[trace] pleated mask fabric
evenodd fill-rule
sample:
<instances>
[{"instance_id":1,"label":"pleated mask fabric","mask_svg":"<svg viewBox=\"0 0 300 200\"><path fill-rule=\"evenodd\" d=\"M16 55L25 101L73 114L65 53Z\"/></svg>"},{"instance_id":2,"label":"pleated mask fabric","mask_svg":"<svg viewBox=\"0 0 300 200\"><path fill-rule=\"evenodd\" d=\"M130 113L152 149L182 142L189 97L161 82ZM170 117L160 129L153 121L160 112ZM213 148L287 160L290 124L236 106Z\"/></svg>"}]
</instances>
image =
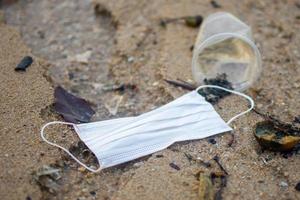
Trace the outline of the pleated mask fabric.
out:
<instances>
[{"instance_id":1,"label":"pleated mask fabric","mask_svg":"<svg viewBox=\"0 0 300 200\"><path fill-rule=\"evenodd\" d=\"M207 85L198 88L198 89L188 93L165 105L152 111L133 117L128 117L108 120L81 124L76 124L65 122L52 122L45 124L41 131L41 136L43 140L52 145L61 148L80 164L92 172L97 172L103 169L127 162L150 154L164 149L176 142L206 138L206 137L233 130L229 125L233 120L249 111L253 108L254 104L253 100L246 95L241 93L217 86ZM71 125L80 138L95 155L97 158L100 166L97 170L89 167L80 161L65 148L48 141L44 136L44 129L49 125L57 123ZM197 91L205 87L209 87L221 89L240 95L248 99L252 106L247 110L234 117L226 123L215 110L213 106L204 99Z\"/></svg>"}]
</instances>

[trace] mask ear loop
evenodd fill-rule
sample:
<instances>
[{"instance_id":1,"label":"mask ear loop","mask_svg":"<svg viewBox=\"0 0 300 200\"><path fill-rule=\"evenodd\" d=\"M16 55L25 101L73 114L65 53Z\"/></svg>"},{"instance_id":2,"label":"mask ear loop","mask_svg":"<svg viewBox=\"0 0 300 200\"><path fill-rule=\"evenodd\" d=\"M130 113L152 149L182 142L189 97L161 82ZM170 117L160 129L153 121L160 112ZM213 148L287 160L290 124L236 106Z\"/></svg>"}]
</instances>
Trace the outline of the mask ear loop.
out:
<instances>
[{"instance_id":1,"label":"mask ear loop","mask_svg":"<svg viewBox=\"0 0 300 200\"><path fill-rule=\"evenodd\" d=\"M204 85L199 87L196 89L197 93L199 89L206 88L214 88L223 90L237 95L241 96L245 98L249 101L251 106L250 107L250 108L236 115L229 120L227 122L228 125L233 121L239 117L249 112L254 108L255 104L252 98L249 96L245 94L232 90L219 86L215 85Z\"/></svg>"},{"instance_id":2,"label":"mask ear loop","mask_svg":"<svg viewBox=\"0 0 300 200\"><path fill-rule=\"evenodd\" d=\"M71 125L75 129L76 133L78 129L76 125L77 124L66 122L58 121L54 121L46 124L42 127L40 134L43 140L44 141L50 145L57 147L61 149L67 153L69 155L79 164L88 170L95 173L101 171L102 169L100 164L100 167L97 169L93 169L89 167L85 164L83 163L79 160L67 149L59 145L49 141L45 138L44 134L44 130L47 126L55 124L60 124Z\"/></svg>"}]
</instances>

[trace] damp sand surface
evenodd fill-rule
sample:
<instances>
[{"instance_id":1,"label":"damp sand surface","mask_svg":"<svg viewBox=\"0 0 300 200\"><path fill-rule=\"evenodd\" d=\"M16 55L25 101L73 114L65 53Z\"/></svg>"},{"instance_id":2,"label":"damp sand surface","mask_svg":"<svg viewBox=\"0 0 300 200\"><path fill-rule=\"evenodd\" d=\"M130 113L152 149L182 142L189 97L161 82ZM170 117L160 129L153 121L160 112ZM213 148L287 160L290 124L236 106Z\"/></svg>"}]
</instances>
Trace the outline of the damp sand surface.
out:
<instances>
[{"instance_id":1,"label":"damp sand surface","mask_svg":"<svg viewBox=\"0 0 300 200\"><path fill-rule=\"evenodd\" d=\"M165 150L122 165L104 170L98 174L91 174L79 166L64 153L43 143L39 136L40 127L46 122L61 119L52 109L54 85L63 85L67 90L92 102L96 115L93 120L136 115L158 107L187 92L166 84L163 79L181 79L192 82L191 67L192 53L189 48L195 41L198 30L187 27L180 23L168 24L166 28L159 27L159 19L164 18L200 14L204 16L217 11L226 10L236 15L252 27L254 38L263 56L263 68L261 79L245 92L253 97L259 110L273 114L285 121L292 121L294 116L299 115L300 63L300 51L297 45L300 41L299 26L299 7L295 1L282 2L246 0L242 4L237 0L221 2L222 8L218 9L212 7L209 1L184 0L175 2L159 1L149 2L145 0L77 1L14 1L8 6L1 7L5 20L0 26L0 78L1 82L0 143L0 176L1 182L0 193L1 199L146 199L197 199L197 189L198 183L195 175L200 169L208 173L220 170L214 163L211 168L190 162L184 154L188 153L196 158L208 161L216 155L220 156L220 161L228 172L228 183L223 193L223 199L300 199L300 194L293 188L300 180L300 153L289 156L261 150L253 135L253 126L264 119L252 112L232 123L236 140L230 148L227 144L231 137L228 133L215 136L216 144L209 143L207 139L175 144ZM34 181L33 174L44 165L54 165L61 170L61 178L56 182L59 186L55 192L51 192ZM245 101L232 94L220 101L215 107L225 121L248 106ZM49 128L49 138L67 147L76 144L79 140L69 128L61 126ZM122 93L116 92L105 92L106 85L127 83L137 85L137 90L126 90ZM14 68L25 55L32 55L34 62L25 73L14 72ZM169 166L174 162L181 170L176 170ZM96 16L94 10L95 5L99 12Z\"/></svg>"}]
</instances>

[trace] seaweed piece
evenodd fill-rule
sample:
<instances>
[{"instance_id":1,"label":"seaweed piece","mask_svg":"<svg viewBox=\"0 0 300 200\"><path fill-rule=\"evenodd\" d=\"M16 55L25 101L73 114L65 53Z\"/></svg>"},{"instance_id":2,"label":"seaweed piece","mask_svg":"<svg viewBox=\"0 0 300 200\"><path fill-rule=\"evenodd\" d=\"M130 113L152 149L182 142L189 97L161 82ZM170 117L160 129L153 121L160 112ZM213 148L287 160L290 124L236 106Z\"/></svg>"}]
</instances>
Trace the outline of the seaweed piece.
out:
<instances>
[{"instance_id":1,"label":"seaweed piece","mask_svg":"<svg viewBox=\"0 0 300 200\"><path fill-rule=\"evenodd\" d=\"M16 67L15 70L16 71L26 71L26 70L33 62L33 61L32 57L28 56L25 56Z\"/></svg>"},{"instance_id":2,"label":"seaweed piece","mask_svg":"<svg viewBox=\"0 0 300 200\"><path fill-rule=\"evenodd\" d=\"M205 173L199 173L199 181L198 196L198 200L214 200L214 195L215 197L212 181L209 176L204 174Z\"/></svg>"},{"instance_id":3,"label":"seaweed piece","mask_svg":"<svg viewBox=\"0 0 300 200\"><path fill-rule=\"evenodd\" d=\"M205 97L206 101L210 102L210 103L214 104L218 103L219 100L226 96L230 95L231 93L226 91L215 88L204 88L200 90L198 90L198 93L204 97ZM229 89L233 90L232 83L227 80L227 76L224 72L223 74L219 74L215 77L217 78L208 79L204 79L204 83L207 85L215 85L223 87Z\"/></svg>"},{"instance_id":4,"label":"seaweed piece","mask_svg":"<svg viewBox=\"0 0 300 200\"><path fill-rule=\"evenodd\" d=\"M55 90L54 94L55 100L54 107L55 111L61 115L62 115L65 120L66 121L74 123L85 122L90 122L91 117L95 114L95 111L92 109L87 101L81 98L75 96L71 94L61 87L59 86L55 88Z\"/></svg>"},{"instance_id":5,"label":"seaweed piece","mask_svg":"<svg viewBox=\"0 0 300 200\"><path fill-rule=\"evenodd\" d=\"M270 150L275 151L289 151L293 149L300 141L300 136L295 135L290 133L290 129L286 129L286 127L282 126L278 126L272 121L269 120L257 123L254 132L255 137L259 144L263 147Z\"/></svg>"},{"instance_id":6,"label":"seaweed piece","mask_svg":"<svg viewBox=\"0 0 300 200\"><path fill-rule=\"evenodd\" d=\"M223 199L222 196L223 190L227 185L227 175L222 172L212 172L210 176L212 182L214 185L216 181L214 180L219 179L220 179L220 186L216 193L215 194L215 198L213 199L217 200L221 200Z\"/></svg>"}]
</instances>

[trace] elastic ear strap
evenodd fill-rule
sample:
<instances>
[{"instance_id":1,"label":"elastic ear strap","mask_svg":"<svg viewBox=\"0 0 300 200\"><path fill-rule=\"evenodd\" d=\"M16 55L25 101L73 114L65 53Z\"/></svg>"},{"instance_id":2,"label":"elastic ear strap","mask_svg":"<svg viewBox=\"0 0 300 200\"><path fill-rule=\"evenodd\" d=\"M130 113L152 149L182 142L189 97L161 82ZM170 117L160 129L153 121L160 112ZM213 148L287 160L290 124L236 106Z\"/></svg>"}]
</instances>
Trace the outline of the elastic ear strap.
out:
<instances>
[{"instance_id":1,"label":"elastic ear strap","mask_svg":"<svg viewBox=\"0 0 300 200\"><path fill-rule=\"evenodd\" d=\"M96 170L89 167L85 164L80 161L67 149L59 145L49 141L45 138L44 134L44 130L47 126L55 124L59 124L72 125L76 130L76 124L72 123L58 121L54 121L46 124L42 127L40 134L43 140L44 141L50 145L57 147L61 149L71 156L74 160L82 166L86 168L88 170L95 173L101 171L101 166L97 169Z\"/></svg>"},{"instance_id":2,"label":"elastic ear strap","mask_svg":"<svg viewBox=\"0 0 300 200\"><path fill-rule=\"evenodd\" d=\"M199 87L195 90L198 91L199 89L206 88L215 88L219 89L235 94L243 97L247 99L247 101L248 99L251 105L250 108L245 111L242 112L233 117L229 120L228 120L227 124L229 124L237 118L249 112L253 109L255 104L252 98L249 96L245 94L232 90L222 87L214 85L204 85Z\"/></svg>"}]
</instances>

